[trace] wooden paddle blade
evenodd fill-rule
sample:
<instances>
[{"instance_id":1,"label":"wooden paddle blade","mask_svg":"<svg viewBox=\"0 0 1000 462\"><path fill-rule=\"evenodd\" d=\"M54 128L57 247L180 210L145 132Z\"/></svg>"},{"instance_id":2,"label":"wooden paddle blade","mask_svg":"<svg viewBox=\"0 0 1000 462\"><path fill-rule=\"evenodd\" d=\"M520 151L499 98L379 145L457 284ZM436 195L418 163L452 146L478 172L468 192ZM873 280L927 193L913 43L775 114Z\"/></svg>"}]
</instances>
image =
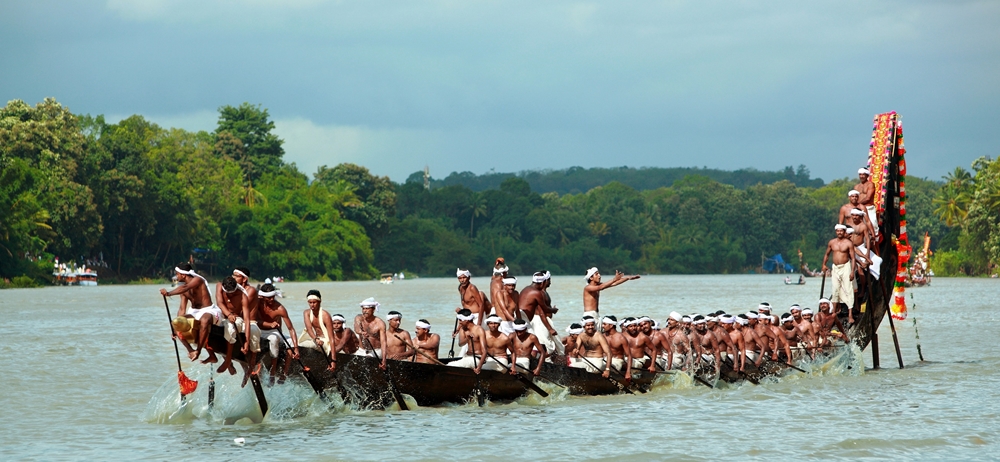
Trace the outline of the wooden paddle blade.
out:
<instances>
[{"instance_id":1,"label":"wooden paddle blade","mask_svg":"<svg viewBox=\"0 0 1000 462\"><path fill-rule=\"evenodd\" d=\"M548 397L548 393L535 384L531 379L522 375L518 374L519 379L525 386L538 394L543 397Z\"/></svg>"},{"instance_id":2,"label":"wooden paddle blade","mask_svg":"<svg viewBox=\"0 0 1000 462\"><path fill-rule=\"evenodd\" d=\"M253 388L261 411L262 416L266 416L269 407L265 396L263 390L261 383L257 374L252 372L250 379Z\"/></svg>"},{"instance_id":3,"label":"wooden paddle blade","mask_svg":"<svg viewBox=\"0 0 1000 462\"><path fill-rule=\"evenodd\" d=\"M188 378L183 371L178 371L178 379L180 390L181 395L185 396L194 392L197 388L198 382Z\"/></svg>"}]
</instances>

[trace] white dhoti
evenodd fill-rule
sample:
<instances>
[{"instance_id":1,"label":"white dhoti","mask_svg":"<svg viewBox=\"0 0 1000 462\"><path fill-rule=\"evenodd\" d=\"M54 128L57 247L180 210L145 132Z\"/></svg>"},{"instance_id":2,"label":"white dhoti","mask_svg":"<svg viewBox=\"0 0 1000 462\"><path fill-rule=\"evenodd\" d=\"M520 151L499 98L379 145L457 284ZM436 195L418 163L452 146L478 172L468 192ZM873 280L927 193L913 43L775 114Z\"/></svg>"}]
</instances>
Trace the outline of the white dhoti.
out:
<instances>
[{"instance_id":1,"label":"white dhoti","mask_svg":"<svg viewBox=\"0 0 1000 462\"><path fill-rule=\"evenodd\" d=\"M564 346L558 336L559 335L552 336L541 319L542 313L537 313L530 322L529 332L533 333L538 339L540 344L545 347L548 355L557 354L561 355L565 353Z\"/></svg>"},{"instance_id":2,"label":"white dhoti","mask_svg":"<svg viewBox=\"0 0 1000 462\"><path fill-rule=\"evenodd\" d=\"M238 337L238 334L244 331L245 325L242 317L237 317L234 322L229 322L226 318L221 319L219 324L223 329L224 337L227 342L231 344L235 343Z\"/></svg>"},{"instance_id":3,"label":"white dhoti","mask_svg":"<svg viewBox=\"0 0 1000 462\"><path fill-rule=\"evenodd\" d=\"M748 361L751 361L756 362L759 356L759 355L756 351L750 350L745 350L745 354Z\"/></svg>"},{"instance_id":4,"label":"white dhoti","mask_svg":"<svg viewBox=\"0 0 1000 462\"><path fill-rule=\"evenodd\" d=\"M481 363L481 358L477 356L475 357L471 356L465 356L455 361L448 363L448 366L470 368L470 369L474 368Z\"/></svg>"},{"instance_id":5,"label":"white dhoti","mask_svg":"<svg viewBox=\"0 0 1000 462\"><path fill-rule=\"evenodd\" d=\"M250 328L250 338L248 339L249 345L249 350L256 353L261 351L260 341L261 335L261 331L256 322L257 321L251 321Z\"/></svg>"},{"instance_id":6,"label":"white dhoti","mask_svg":"<svg viewBox=\"0 0 1000 462\"><path fill-rule=\"evenodd\" d=\"M596 373L603 373L606 367L606 363L604 357L585 357L587 358L580 357L575 363L570 365L570 367L585 369L589 372Z\"/></svg>"},{"instance_id":7,"label":"white dhoti","mask_svg":"<svg viewBox=\"0 0 1000 462\"><path fill-rule=\"evenodd\" d=\"M873 252L867 249L862 243L861 245L856 246L856 249L860 254L865 255L871 260L871 264L868 268L869 272L873 275L876 280L879 279L880 273L880 266L882 262L881 258Z\"/></svg>"},{"instance_id":8,"label":"white dhoti","mask_svg":"<svg viewBox=\"0 0 1000 462\"><path fill-rule=\"evenodd\" d=\"M684 367L686 362L686 355L682 354L674 354L672 360L673 361L669 369L679 369ZM657 360L657 364L664 370L668 370L667 363L668 357L666 354L662 354Z\"/></svg>"},{"instance_id":9,"label":"white dhoti","mask_svg":"<svg viewBox=\"0 0 1000 462\"><path fill-rule=\"evenodd\" d=\"M220 325L220 319L223 319L222 312L215 304L210 306L201 308L187 308L187 314L192 316L196 320L200 320L201 317L207 314L213 317L212 324L215 325Z\"/></svg>"},{"instance_id":10,"label":"white dhoti","mask_svg":"<svg viewBox=\"0 0 1000 462\"><path fill-rule=\"evenodd\" d=\"M506 335L512 334L514 332L513 325L514 327L513 321L501 321L499 328L500 332Z\"/></svg>"},{"instance_id":11,"label":"white dhoti","mask_svg":"<svg viewBox=\"0 0 1000 462\"><path fill-rule=\"evenodd\" d=\"M879 227L876 214L876 207L873 205L869 206L866 206L867 213L868 217L871 222L873 230L873 234L877 236L879 233Z\"/></svg>"},{"instance_id":12,"label":"white dhoti","mask_svg":"<svg viewBox=\"0 0 1000 462\"><path fill-rule=\"evenodd\" d=\"M850 278L851 274L851 264L848 262L841 265L832 265L831 277L832 281L833 292L830 298L832 303L843 303L853 308L854 302L854 297L853 282Z\"/></svg>"},{"instance_id":13,"label":"white dhoti","mask_svg":"<svg viewBox=\"0 0 1000 462\"><path fill-rule=\"evenodd\" d=\"M279 347L285 347L285 343L289 338L281 333L278 329L262 329L260 332L260 337L268 341L270 354L273 358L277 358L280 350Z\"/></svg>"},{"instance_id":14,"label":"white dhoti","mask_svg":"<svg viewBox=\"0 0 1000 462\"><path fill-rule=\"evenodd\" d=\"M372 350L364 349L365 348L360 348L353 354L359 356L365 356L382 358L382 349L380 348Z\"/></svg>"}]
</instances>

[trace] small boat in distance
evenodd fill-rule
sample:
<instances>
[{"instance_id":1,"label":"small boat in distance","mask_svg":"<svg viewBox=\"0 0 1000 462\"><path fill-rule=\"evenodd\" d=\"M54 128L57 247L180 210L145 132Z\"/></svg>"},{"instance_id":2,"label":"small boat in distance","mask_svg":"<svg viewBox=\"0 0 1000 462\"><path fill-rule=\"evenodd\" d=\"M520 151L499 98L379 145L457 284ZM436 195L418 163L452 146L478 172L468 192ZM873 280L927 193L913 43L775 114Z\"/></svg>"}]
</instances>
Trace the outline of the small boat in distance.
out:
<instances>
[{"instance_id":1,"label":"small boat in distance","mask_svg":"<svg viewBox=\"0 0 1000 462\"><path fill-rule=\"evenodd\" d=\"M784 282L785 285L802 285L806 284L804 277L800 275L798 281L792 281L789 277L785 277Z\"/></svg>"},{"instance_id":2,"label":"small boat in distance","mask_svg":"<svg viewBox=\"0 0 1000 462\"><path fill-rule=\"evenodd\" d=\"M98 275L96 271L83 265L78 268L74 265L68 266L65 264L56 265L53 275L55 284L60 285L97 286L97 281Z\"/></svg>"},{"instance_id":3,"label":"small boat in distance","mask_svg":"<svg viewBox=\"0 0 1000 462\"><path fill-rule=\"evenodd\" d=\"M394 274L390 273L384 273L380 275L380 280L379 282L383 284L392 284L394 281Z\"/></svg>"}]
</instances>

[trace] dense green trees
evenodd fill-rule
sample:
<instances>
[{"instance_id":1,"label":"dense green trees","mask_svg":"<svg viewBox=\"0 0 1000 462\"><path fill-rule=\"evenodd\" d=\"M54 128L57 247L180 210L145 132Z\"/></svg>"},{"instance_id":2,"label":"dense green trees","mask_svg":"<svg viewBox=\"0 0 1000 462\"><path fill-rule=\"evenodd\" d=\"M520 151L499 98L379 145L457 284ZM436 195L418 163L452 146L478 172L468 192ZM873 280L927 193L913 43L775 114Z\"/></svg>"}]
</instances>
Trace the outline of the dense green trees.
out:
<instances>
[{"instance_id":1,"label":"dense green trees","mask_svg":"<svg viewBox=\"0 0 1000 462\"><path fill-rule=\"evenodd\" d=\"M940 244L938 255L932 257L932 267L944 274L984 274L995 273L1000 261L1000 160L983 157L972 163L973 174L959 167L944 177L944 182L933 201L934 213L944 225L951 229ZM934 265L934 261L941 261L941 266Z\"/></svg>"}]
</instances>

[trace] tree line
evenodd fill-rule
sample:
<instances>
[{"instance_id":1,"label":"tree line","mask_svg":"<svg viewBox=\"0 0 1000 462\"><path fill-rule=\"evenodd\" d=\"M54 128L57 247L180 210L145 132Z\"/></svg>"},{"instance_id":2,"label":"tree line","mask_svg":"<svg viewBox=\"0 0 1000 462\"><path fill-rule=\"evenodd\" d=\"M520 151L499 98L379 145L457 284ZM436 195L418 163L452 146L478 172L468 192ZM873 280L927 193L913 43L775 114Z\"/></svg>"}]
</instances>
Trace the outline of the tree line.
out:
<instances>
[{"instance_id":1,"label":"tree line","mask_svg":"<svg viewBox=\"0 0 1000 462\"><path fill-rule=\"evenodd\" d=\"M261 277L279 275L295 280L369 279L381 272L403 271L426 276L451 276L458 265L486 275L495 256L503 255L516 273L547 269L556 274L582 274L590 265L644 273L733 273L751 271L760 266L761 257L781 253L792 263L800 249L811 266L817 267L840 206L854 183L849 177L824 184L803 167L777 172L664 169L584 169L480 175L456 173L425 188L423 172L416 172L400 185L351 163L320 167L310 178L288 162L267 110L247 103L220 108L217 128L211 133L159 127L138 114L111 124L103 116L75 115L52 98L33 106L15 99L0 110L0 210L11 210L0 221L0 274L5 280L18 276L44 282L51 273L53 257L98 267L103 282L165 277L176 262L193 260L202 273L219 272L238 264L256 269ZM996 161L982 159L972 166L976 175L954 173L942 182L907 178L909 233L932 233L945 271L982 274L1000 259L996 191L1000 180Z\"/></svg>"}]
</instances>

